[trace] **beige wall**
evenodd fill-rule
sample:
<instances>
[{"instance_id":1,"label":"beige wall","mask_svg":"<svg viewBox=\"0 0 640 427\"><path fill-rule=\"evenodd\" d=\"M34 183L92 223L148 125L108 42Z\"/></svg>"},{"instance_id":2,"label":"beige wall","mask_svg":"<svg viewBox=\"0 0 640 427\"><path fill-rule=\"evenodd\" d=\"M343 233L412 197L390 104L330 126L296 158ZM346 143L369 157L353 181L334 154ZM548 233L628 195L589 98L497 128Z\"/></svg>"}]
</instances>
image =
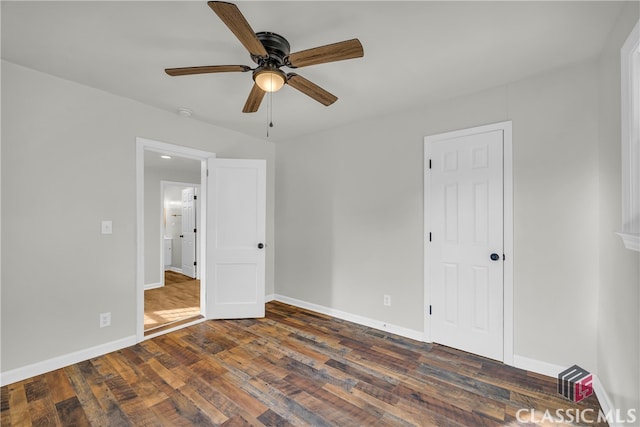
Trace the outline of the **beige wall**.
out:
<instances>
[{"instance_id":1,"label":"beige wall","mask_svg":"<svg viewBox=\"0 0 640 427\"><path fill-rule=\"evenodd\" d=\"M600 110L599 151L599 255L600 269L597 314L598 322L597 337L598 373L615 406L625 411L635 407L636 415L640 417L640 253L625 249L621 239L613 232L621 230L621 199L620 64L620 49L638 19L640 6L637 2L630 2L622 13L611 34L602 54L599 65Z\"/></svg>"},{"instance_id":2,"label":"beige wall","mask_svg":"<svg viewBox=\"0 0 640 427\"><path fill-rule=\"evenodd\" d=\"M277 144L276 209L277 254L276 265L276 293L409 329L423 330L423 136L506 120L513 120L515 256L514 270L515 352L518 356L563 366L575 363L596 371L596 324L598 277L598 198L598 132L597 65L593 60L465 97L300 138ZM392 307L383 307L383 294L391 295ZM576 308L581 314L578 328L572 311Z\"/></svg>"},{"instance_id":3,"label":"beige wall","mask_svg":"<svg viewBox=\"0 0 640 427\"><path fill-rule=\"evenodd\" d=\"M212 151L220 157L268 159L267 244L279 252L267 251L267 293L276 293L418 331L423 329L423 232L422 143L425 135L513 119L515 244L515 355L562 366L577 363L599 375L618 408L640 408L640 265L638 254L625 250L614 232L620 226L619 48L638 16L638 4L629 2L600 58L434 105L374 119L279 144L276 149L272 144L189 119L9 63L2 62L2 235L1 368L3 372L135 334L135 137L140 137ZM98 231L101 219L114 220L114 235L102 236ZM98 313L111 310L113 326L99 330ZM382 306L382 294L392 295L392 307Z\"/></svg>"},{"instance_id":4,"label":"beige wall","mask_svg":"<svg viewBox=\"0 0 640 427\"><path fill-rule=\"evenodd\" d=\"M219 157L238 158L259 158L267 160L267 244L273 249L274 221L274 149L272 144L163 111L126 99L2 61L2 298L1 325L2 341L1 368L3 372L135 335L136 246L135 143L139 137L215 152ZM267 292L273 292L273 250L267 253ZM112 327L99 329L98 324L99 312L112 312ZM112 219L114 234L109 236L100 235L100 221L104 219Z\"/></svg>"},{"instance_id":5,"label":"beige wall","mask_svg":"<svg viewBox=\"0 0 640 427\"><path fill-rule=\"evenodd\" d=\"M620 48L638 18L638 3L628 2L600 58L418 110L395 114L278 144L276 188L277 229L276 290L278 294L415 330L422 330L423 267L422 142L425 135L506 120L513 120L515 275L514 292L516 356L560 366L576 363L598 374L617 409L640 409L640 258L638 253L624 249L620 238L613 233L620 228ZM382 306L382 294L392 295L392 307Z\"/></svg>"},{"instance_id":6,"label":"beige wall","mask_svg":"<svg viewBox=\"0 0 640 427\"><path fill-rule=\"evenodd\" d=\"M185 168L178 170L167 168L150 168L145 165L144 178L144 252L144 277L143 284L148 285L154 285L161 282L161 273L164 269L160 261L161 246L163 243L160 236L161 224L161 211L164 197L161 193L161 181L169 181L199 184L201 179L200 162L194 160L192 168ZM145 157L149 155L159 155L150 151Z\"/></svg>"}]
</instances>

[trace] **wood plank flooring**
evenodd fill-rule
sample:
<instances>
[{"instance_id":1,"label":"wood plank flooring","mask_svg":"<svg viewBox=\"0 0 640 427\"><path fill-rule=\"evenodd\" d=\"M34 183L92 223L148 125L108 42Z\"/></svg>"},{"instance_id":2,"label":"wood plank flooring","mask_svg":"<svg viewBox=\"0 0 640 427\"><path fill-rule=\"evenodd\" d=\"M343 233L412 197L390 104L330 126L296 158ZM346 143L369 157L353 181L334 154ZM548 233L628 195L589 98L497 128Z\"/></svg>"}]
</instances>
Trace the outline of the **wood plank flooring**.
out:
<instances>
[{"instance_id":1,"label":"wood plank flooring","mask_svg":"<svg viewBox=\"0 0 640 427\"><path fill-rule=\"evenodd\" d=\"M165 271L165 286L160 288L145 290L144 313L144 331L153 333L163 327L172 326L188 319L197 318L200 314L200 282L182 274L171 271Z\"/></svg>"},{"instance_id":2,"label":"wood plank flooring","mask_svg":"<svg viewBox=\"0 0 640 427\"><path fill-rule=\"evenodd\" d=\"M534 374L446 347L418 342L277 302L267 303L266 317L262 319L209 321L145 341L137 345L1 388L1 426L262 426L473 426L560 425L547 422L519 424L515 414L522 408L532 408L541 418L545 410L568 409L599 409L595 395L575 405L557 395L555 379Z\"/></svg>"}]
</instances>

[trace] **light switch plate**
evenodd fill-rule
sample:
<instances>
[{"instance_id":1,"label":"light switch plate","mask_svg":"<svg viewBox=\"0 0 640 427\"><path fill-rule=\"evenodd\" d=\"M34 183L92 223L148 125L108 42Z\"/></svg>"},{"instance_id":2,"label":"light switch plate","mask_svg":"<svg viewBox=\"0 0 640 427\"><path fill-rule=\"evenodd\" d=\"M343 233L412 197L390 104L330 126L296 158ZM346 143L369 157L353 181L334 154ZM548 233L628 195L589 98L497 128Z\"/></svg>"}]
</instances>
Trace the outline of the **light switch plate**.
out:
<instances>
[{"instance_id":1,"label":"light switch plate","mask_svg":"<svg viewBox=\"0 0 640 427\"><path fill-rule=\"evenodd\" d=\"M101 226L102 234L112 234L113 232L112 221L108 220L104 220L106 221L102 221Z\"/></svg>"},{"instance_id":2,"label":"light switch plate","mask_svg":"<svg viewBox=\"0 0 640 427\"><path fill-rule=\"evenodd\" d=\"M100 328L107 327L111 325L111 312L108 312L104 313L100 313L99 318L99 322Z\"/></svg>"}]
</instances>

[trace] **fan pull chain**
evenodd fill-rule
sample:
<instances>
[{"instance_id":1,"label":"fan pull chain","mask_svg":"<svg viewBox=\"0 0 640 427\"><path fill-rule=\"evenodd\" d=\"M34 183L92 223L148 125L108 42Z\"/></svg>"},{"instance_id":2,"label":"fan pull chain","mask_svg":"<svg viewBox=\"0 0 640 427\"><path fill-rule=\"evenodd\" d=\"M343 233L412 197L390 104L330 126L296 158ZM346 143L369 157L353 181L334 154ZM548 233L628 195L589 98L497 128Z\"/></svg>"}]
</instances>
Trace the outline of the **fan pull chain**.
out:
<instances>
[{"instance_id":1,"label":"fan pull chain","mask_svg":"<svg viewBox=\"0 0 640 427\"><path fill-rule=\"evenodd\" d=\"M273 114L273 107L272 102L273 92L268 92L268 98L267 119L268 123L266 135L267 139L269 136L269 128L270 128L274 127L272 118ZM271 87L273 87L273 77L271 74Z\"/></svg>"},{"instance_id":2,"label":"fan pull chain","mask_svg":"<svg viewBox=\"0 0 640 427\"><path fill-rule=\"evenodd\" d=\"M269 128L273 126L272 124L271 117L271 111L272 105L271 100L272 94L270 91L267 96L268 96L267 111L267 125L266 136L268 139L269 135Z\"/></svg>"},{"instance_id":3,"label":"fan pull chain","mask_svg":"<svg viewBox=\"0 0 640 427\"><path fill-rule=\"evenodd\" d=\"M273 96L273 92L270 92L269 101L269 109L270 111L269 116L270 114L269 121L269 127L273 127L273 100L272 102Z\"/></svg>"}]
</instances>

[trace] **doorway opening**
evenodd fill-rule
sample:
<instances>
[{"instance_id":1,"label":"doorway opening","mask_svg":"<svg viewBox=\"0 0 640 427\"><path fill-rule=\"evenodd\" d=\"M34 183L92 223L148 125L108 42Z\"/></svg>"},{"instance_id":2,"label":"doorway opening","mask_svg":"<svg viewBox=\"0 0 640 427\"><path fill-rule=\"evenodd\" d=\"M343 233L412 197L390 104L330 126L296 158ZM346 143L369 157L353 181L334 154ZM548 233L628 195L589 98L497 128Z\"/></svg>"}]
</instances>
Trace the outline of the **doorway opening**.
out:
<instances>
[{"instance_id":1,"label":"doorway opening","mask_svg":"<svg viewBox=\"0 0 640 427\"><path fill-rule=\"evenodd\" d=\"M138 342L151 337L199 322L206 318L206 263L197 261L206 259L206 243L207 181L206 177L207 163L215 154L185 147L137 138L136 172L137 202L137 318L136 333ZM185 268L184 262L191 263L190 268ZM183 221L183 215L187 215L188 221ZM188 234L181 228L188 227ZM186 200L182 200L184 188ZM179 233L174 240L174 232ZM178 190L180 197L175 195Z\"/></svg>"},{"instance_id":2,"label":"doorway opening","mask_svg":"<svg viewBox=\"0 0 640 427\"><path fill-rule=\"evenodd\" d=\"M198 236L199 222L198 206L200 190L199 176L200 162L195 160L174 158L167 159L158 153L147 153L145 164L146 187L157 187L157 177L187 177L191 175L194 182L160 181L161 203L158 207L161 213L160 242L161 259L159 276L161 281L159 286L151 288L145 283L144 300L144 326L145 336L174 326L201 318L200 302L201 286L198 263L201 258L200 252L202 239Z\"/></svg>"}]
</instances>

